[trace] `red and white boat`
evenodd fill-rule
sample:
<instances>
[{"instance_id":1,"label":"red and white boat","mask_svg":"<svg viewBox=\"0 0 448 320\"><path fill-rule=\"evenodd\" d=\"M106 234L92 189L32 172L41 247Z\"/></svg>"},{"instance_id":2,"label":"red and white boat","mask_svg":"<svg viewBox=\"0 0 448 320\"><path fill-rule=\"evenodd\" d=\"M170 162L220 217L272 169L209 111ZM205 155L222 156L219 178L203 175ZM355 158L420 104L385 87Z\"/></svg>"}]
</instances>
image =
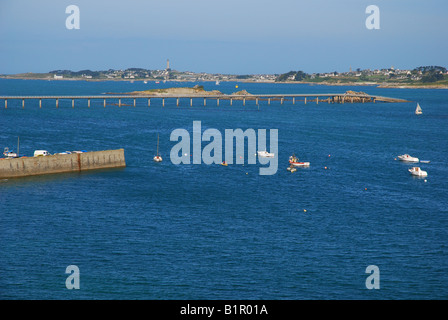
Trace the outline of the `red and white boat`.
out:
<instances>
[{"instance_id":1,"label":"red and white boat","mask_svg":"<svg viewBox=\"0 0 448 320\"><path fill-rule=\"evenodd\" d=\"M290 157L289 160L290 165L298 167L305 167L310 165L310 162L303 162L299 161L299 159L294 155Z\"/></svg>"},{"instance_id":2,"label":"red and white boat","mask_svg":"<svg viewBox=\"0 0 448 320\"><path fill-rule=\"evenodd\" d=\"M408 154L403 154L405 155L400 155L398 156L399 160L407 162L419 162L419 158L413 157Z\"/></svg>"},{"instance_id":3,"label":"red and white boat","mask_svg":"<svg viewBox=\"0 0 448 320\"><path fill-rule=\"evenodd\" d=\"M160 162L162 161L162 157L160 156L158 151L159 147L159 136L158 134L157 147L157 155L152 159L156 162Z\"/></svg>"}]
</instances>

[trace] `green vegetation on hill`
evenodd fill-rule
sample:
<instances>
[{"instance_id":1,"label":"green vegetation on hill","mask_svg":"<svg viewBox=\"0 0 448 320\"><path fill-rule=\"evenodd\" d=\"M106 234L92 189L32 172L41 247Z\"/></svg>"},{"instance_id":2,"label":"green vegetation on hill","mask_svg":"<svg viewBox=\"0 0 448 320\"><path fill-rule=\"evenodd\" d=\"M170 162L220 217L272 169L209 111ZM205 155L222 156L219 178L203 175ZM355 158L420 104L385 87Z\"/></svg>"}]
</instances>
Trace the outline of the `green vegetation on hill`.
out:
<instances>
[{"instance_id":1,"label":"green vegetation on hill","mask_svg":"<svg viewBox=\"0 0 448 320\"><path fill-rule=\"evenodd\" d=\"M288 81L288 80L295 81L299 81L308 80L310 79L310 75L307 74L302 71L290 71L290 72L283 74L280 75L276 80L277 82Z\"/></svg>"},{"instance_id":2,"label":"green vegetation on hill","mask_svg":"<svg viewBox=\"0 0 448 320\"><path fill-rule=\"evenodd\" d=\"M157 70L151 70L140 68L130 68L123 70L116 70L112 69L100 71L94 71L87 69L78 71L64 70L54 70L47 73L27 73L7 75L0 75L1 78L20 79L43 79L47 80L56 79L81 80L122 80L134 82L134 80L157 81L186 81L190 82L201 81L238 81L249 82L253 81L260 82L288 82L311 83L327 85L374 85L402 87L421 87L426 88L435 87L439 88L444 87L448 87L448 75L446 67L436 66L421 66L416 68L407 70L394 69L394 67L383 69L372 70L368 69L362 70L358 68L353 71L345 72L339 72L315 73L309 74L303 71L291 71L281 74L247 74L237 75L198 73L188 71L184 72L169 69Z\"/></svg>"},{"instance_id":3,"label":"green vegetation on hill","mask_svg":"<svg viewBox=\"0 0 448 320\"><path fill-rule=\"evenodd\" d=\"M310 83L333 84L354 84L358 83L381 84L390 84L410 86L444 86L448 85L448 76L446 68L438 66L423 66L410 70L396 70L392 68L372 71L357 69L353 72L340 73L336 72L308 74L301 71L291 71L280 75L276 78L276 82L299 82Z\"/></svg>"}]
</instances>

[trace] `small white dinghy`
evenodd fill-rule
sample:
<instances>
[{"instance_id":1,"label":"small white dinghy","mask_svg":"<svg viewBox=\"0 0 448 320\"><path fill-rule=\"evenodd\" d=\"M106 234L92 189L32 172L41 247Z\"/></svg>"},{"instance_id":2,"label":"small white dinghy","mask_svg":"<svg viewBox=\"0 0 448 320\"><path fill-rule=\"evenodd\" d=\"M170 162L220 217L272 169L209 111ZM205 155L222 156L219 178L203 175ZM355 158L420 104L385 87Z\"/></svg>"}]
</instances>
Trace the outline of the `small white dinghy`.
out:
<instances>
[{"instance_id":1,"label":"small white dinghy","mask_svg":"<svg viewBox=\"0 0 448 320\"><path fill-rule=\"evenodd\" d=\"M419 167L414 167L410 169L408 169L410 173L414 176L423 177L427 177L427 172L420 169L422 168Z\"/></svg>"}]
</instances>

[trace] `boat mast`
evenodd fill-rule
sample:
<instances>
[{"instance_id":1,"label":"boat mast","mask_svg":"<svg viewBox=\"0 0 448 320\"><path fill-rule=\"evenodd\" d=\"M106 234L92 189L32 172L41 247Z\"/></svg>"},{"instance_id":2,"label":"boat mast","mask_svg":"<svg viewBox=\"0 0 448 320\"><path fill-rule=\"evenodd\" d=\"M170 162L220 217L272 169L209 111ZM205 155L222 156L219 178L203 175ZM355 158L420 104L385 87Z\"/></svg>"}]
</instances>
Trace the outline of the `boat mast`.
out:
<instances>
[{"instance_id":1,"label":"boat mast","mask_svg":"<svg viewBox=\"0 0 448 320\"><path fill-rule=\"evenodd\" d=\"M157 146L157 156L159 156L158 152L159 146L159 135L158 133Z\"/></svg>"}]
</instances>

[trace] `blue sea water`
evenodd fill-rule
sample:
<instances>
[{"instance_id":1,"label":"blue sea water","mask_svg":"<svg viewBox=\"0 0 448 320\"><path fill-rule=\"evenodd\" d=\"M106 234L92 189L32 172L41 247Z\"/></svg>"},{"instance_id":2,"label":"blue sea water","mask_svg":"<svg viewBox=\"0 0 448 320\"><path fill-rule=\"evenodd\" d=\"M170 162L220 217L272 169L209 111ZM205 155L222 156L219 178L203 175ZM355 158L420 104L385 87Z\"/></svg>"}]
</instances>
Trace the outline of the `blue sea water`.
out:
<instances>
[{"instance_id":1,"label":"blue sea water","mask_svg":"<svg viewBox=\"0 0 448 320\"><path fill-rule=\"evenodd\" d=\"M253 101L221 102L196 100L191 108L187 98L176 108L176 100L167 100L164 106L154 98L148 108L146 100L121 101L131 106L103 105L103 101L93 101L89 109L85 101L77 101L74 109L70 100L61 101L57 110L54 101L44 101L41 109L36 101L27 101L24 110L20 101L8 101L8 108L0 107L0 146L16 150L20 136L20 155L32 156L34 149L45 149L53 153L69 150L100 150L124 148L127 166L123 169L52 175L0 180L0 299L263 299L286 300L317 299L448 299L448 285L448 90L424 89L385 89L374 87L313 86L301 84L221 83L203 82L205 89L230 93L244 89L251 93L316 93L358 91L410 100L405 103L340 104L291 102L261 101L258 108ZM275 175L259 176L260 164L230 165L173 165L168 157L175 142L170 141L170 132L180 127L192 133L193 121L201 121L202 129L215 128L224 134L225 129L268 129L279 129L279 168ZM97 95L109 92L123 92L173 86L192 86L198 83L108 82L15 80L0 79L0 95ZM396 161L397 155L407 153L431 162L419 165L429 173L426 179L413 178L407 170L411 165ZM80 271L80 290L68 290L65 284L68 265L77 265ZM370 264L379 267L380 289L366 289L366 269ZM291 173L286 170L289 156L294 152L301 160L311 162L311 166ZM153 163L159 133L163 163ZM424 115L414 116L417 101L421 105Z\"/></svg>"}]
</instances>

